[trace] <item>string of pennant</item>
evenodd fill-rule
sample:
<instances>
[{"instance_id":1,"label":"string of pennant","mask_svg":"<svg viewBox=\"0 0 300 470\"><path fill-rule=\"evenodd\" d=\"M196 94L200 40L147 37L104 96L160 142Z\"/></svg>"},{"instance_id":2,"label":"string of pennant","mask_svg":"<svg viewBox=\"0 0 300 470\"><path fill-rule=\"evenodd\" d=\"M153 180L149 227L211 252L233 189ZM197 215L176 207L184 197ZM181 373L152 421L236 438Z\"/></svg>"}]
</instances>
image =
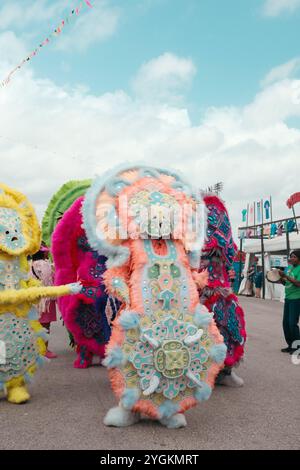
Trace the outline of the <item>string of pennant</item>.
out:
<instances>
[{"instance_id":1,"label":"string of pennant","mask_svg":"<svg viewBox=\"0 0 300 470\"><path fill-rule=\"evenodd\" d=\"M43 47L49 44L52 39L60 35L65 27L77 16L78 16L84 6L92 8L92 4L91 4L90 0L82 0L76 8L72 9L68 16L62 20L59 24L45 40L40 43L38 47L37 47L25 58L12 70L10 72L5 79L1 82L0 87L2 88L8 85L11 80L12 76L28 62L38 54Z\"/></svg>"}]
</instances>

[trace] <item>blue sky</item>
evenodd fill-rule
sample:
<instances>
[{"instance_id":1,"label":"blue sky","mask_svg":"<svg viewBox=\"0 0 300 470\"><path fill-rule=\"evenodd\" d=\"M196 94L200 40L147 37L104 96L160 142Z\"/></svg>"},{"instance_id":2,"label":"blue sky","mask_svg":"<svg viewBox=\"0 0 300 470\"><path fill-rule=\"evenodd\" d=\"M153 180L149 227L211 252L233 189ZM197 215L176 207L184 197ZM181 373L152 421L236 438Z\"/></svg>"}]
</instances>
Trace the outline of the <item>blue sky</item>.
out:
<instances>
[{"instance_id":1,"label":"blue sky","mask_svg":"<svg viewBox=\"0 0 300 470\"><path fill-rule=\"evenodd\" d=\"M15 74L8 86L0 89L0 156L3 181L24 191L32 200L41 216L52 194L67 180L92 177L125 160L161 164L183 171L193 184L204 188L218 181L224 181L224 196L235 228L240 223L242 210L247 203L273 195L275 217L288 215L285 202L292 192L299 191L300 117L300 62L299 39L300 0L91 0L94 9L84 8L72 24ZM47 36L80 0L0 0L0 74L2 78Z\"/></svg>"},{"instance_id":2,"label":"blue sky","mask_svg":"<svg viewBox=\"0 0 300 470\"><path fill-rule=\"evenodd\" d=\"M116 0L106 3L119 12L119 18L115 33L101 43L95 43L83 51L74 50L71 45L67 50L59 51L52 45L47 47L34 61L33 66L41 77L47 77L62 85L67 82L72 84L81 83L89 86L91 91L96 94L121 89L130 92L131 79L141 64L167 51L171 52L179 56L190 57L197 68L197 73L187 96L190 111L194 120L201 116L201 111L209 106L243 105L249 101L258 90L260 81L272 67L285 62L299 54L299 32L300 10L293 13L270 17L263 14L263 0L137 0ZM50 22L35 31L36 41L32 39L30 44L34 45L52 29L48 27L57 23ZM29 23L22 33L32 33L32 28ZM70 8L63 8L61 15L57 14L58 21ZM87 9L82 14L91 16L94 12ZM69 35L68 26L62 34ZM78 37L74 40L80 43L82 38ZM70 6L78 3L70 1Z\"/></svg>"}]
</instances>

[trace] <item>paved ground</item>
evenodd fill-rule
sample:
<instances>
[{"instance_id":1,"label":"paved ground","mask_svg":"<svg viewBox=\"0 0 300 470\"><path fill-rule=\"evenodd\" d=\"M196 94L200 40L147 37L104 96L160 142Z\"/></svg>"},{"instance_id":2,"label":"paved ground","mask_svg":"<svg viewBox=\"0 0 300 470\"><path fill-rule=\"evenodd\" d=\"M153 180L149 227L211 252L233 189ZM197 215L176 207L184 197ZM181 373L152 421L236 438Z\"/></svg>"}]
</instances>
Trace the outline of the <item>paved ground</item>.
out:
<instances>
[{"instance_id":1,"label":"paved ground","mask_svg":"<svg viewBox=\"0 0 300 470\"><path fill-rule=\"evenodd\" d=\"M210 400L187 413L188 429L167 431L157 423L144 421L130 428L122 429L107 428L101 423L106 411L116 403L110 389L106 370L98 365L86 370L76 370L71 366L75 355L67 346L68 342L65 330L57 322L53 329L51 348L59 354L59 358L54 360L37 374L35 383L31 386L32 398L28 404L19 406L9 404L4 399L0 399L0 449L162 449L300 449L300 406L299 401L300 367L292 364L290 356L279 351L284 344L281 329L281 318L282 304L277 302L240 298L245 309L248 329L248 340L245 360L239 369L239 374L245 379L245 386L241 389L216 388Z\"/></svg>"}]
</instances>

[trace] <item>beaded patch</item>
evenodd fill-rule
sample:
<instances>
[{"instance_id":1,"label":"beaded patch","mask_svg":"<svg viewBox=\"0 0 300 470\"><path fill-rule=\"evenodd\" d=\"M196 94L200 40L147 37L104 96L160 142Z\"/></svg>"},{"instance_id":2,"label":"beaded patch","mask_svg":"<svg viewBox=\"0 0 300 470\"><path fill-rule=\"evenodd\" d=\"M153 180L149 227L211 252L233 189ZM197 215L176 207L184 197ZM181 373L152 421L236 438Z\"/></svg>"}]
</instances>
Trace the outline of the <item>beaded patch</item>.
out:
<instances>
[{"instance_id":1,"label":"beaded patch","mask_svg":"<svg viewBox=\"0 0 300 470\"><path fill-rule=\"evenodd\" d=\"M232 236L231 227L230 222L228 216L225 211L221 211L219 208L214 205L208 205L207 207L208 213L207 224L207 245L216 245L222 252L229 266L232 264L235 253L235 245Z\"/></svg>"},{"instance_id":2,"label":"beaded patch","mask_svg":"<svg viewBox=\"0 0 300 470\"><path fill-rule=\"evenodd\" d=\"M0 244L3 248L3 249L7 248L11 250L23 248L25 246L26 242L25 238L22 232L22 227L21 220L16 210L0 207Z\"/></svg>"},{"instance_id":3,"label":"beaded patch","mask_svg":"<svg viewBox=\"0 0 300 470\"><path fill-rule=\"evenodd\" d=\"M9 313L0 315L0 339L5 345L5 360L0 365L0 382L6 382L14 378L25 374L26 370L31 366L35 364L39 354L35 335L27 319L17 317Z\"/></svg>"},{"instance_id":4,"label":"beaded patch","mask_svg":"<svg viewBox=\"0 0 300 470\"><path fill-rule=\"evenodd\" d=\"M198 331L197 327L191 323L180 321L168 316L165 320L153 324L149 329L140 331L139 341L137 341L130 356L130 361L134 367L139 378L141 389L145 390L149 387L154 374L157 378L159 383L155 392L162 394L165 398L170 399L176 398L180 392L184 393L187 388L193 388L197 386L197 381L200 383L206 370L209 360L209 355L206 349L210 342L206 333L202 332L202 341L198 341L192 344L185 343L185 339ZM194 376L193 382L189 377Z\"/></svg>"},{"instance_id":5,"label":"beaded patch","mask_svg":"<svg viewBox=\"0 0 300 470\"><path fill-rule=\"evenodd\" d=\"M20 285L20 280L25 279L29 276L25 273L20 270L20 262L19 258L15 257L11 257L8 259L4 259L6 258L1 259L1 254L0 256L0 291L6 289L19 289Z\"/></svg>"},{"instance_id":6,"label":"beaded patch","mask_svg":"<svg viewBox=\"0 0 300 470\"><path fill-rule=\"evenodd\" d=\"M129 206L130 212L139 228L141 234L146 234L154 238L161 236L169 237L171 232L173 231L175 221L173 220L176 216L176 212L179 208L179 205L175 198L169 194L154 190L149 189L149 190L140 191L131 198L129 202Z\"/></svg>"}]
</instances>

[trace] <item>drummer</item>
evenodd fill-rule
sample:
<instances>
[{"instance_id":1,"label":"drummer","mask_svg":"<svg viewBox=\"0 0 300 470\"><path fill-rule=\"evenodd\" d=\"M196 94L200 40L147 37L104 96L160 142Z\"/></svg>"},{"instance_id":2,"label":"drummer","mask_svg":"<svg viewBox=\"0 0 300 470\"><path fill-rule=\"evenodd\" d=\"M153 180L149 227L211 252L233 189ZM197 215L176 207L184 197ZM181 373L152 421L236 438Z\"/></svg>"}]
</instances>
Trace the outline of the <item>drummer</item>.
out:
<instances>
[{"instance_id":1,"label":"drummer","mask_svg":"<svg viewBox=\"0 0 300 470\"><path fill-rule=\"evenodd\" d=\"M291 252L289 260L289 267L286 273L282 271L279 271L282 282L285 286L285 297L283 319L283 329L286 342L288 346L280 350L283 352L287 352L291 354L300 348L300 335L298 323L299 323L300 309L300 250L295 251Z\"/></svg>"}]
</instances>

